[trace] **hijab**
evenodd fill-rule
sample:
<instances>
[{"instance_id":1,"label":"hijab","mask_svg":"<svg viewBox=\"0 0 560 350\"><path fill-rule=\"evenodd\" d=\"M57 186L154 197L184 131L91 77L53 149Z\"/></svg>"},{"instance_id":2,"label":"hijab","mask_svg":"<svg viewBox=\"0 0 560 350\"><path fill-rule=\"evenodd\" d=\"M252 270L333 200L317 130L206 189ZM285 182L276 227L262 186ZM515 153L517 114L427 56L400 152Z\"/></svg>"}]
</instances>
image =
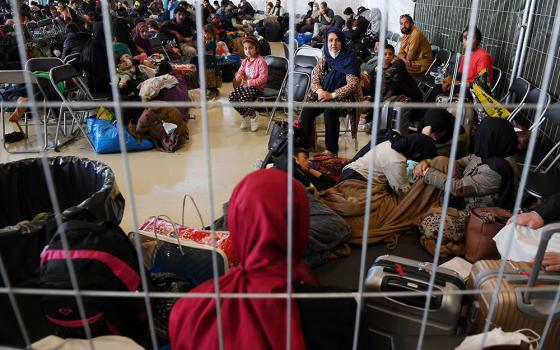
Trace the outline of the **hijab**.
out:
<instances>
[{"instance_id":1,"label":"hijab","mask_svg":"<svg viewBox=\"0 0 560 350\"><path fill-rule=\"evenodd\" d=\"M121 18L115 18L112 24L113 36L119 42L124 44L128 47L134 57L138 54L136 47L132 39L131 34L130 28L128 24L125 19Z\"/></svg>"},{"instance_id":2,"label":"hijab","mask_svg":"<svg viewBox=\"0 0 560 350\"><path fill-rule=\"evenodd\" d=\"M337 89L345 85L346 85L346 75L349 74L359 77L360 75L360 65L349 46L342 31L335 27L330 27L325 34L325 42L323 46L323 50L324 56L328 64L331 68L328 72L323 83L323 87L326 91L333 92ZM342 45L341 49L334 59L331 55L328 48L328 35L333 32L339 39Z\"/></svg>"},{"instance_id":3,"label":"hijab","mask_svg":"<svg viewBox=\"0 0 560 350\"><path fill-rule=\"evenodd\" d=\"M279 293L286 292L287 276L287 236L287 174L274 169L256 171L245 177L235 188L229 203L228 220L231 242L240 263L219 279L220 293ZM286 349L286 343L286 299L241 299L229 298L221 300L224 349ZM173 308L169 320L171 345L173 349L218 349L218 337L216 317L216 303L214 299L198 299L187 298L178 301ZM310 215L308 199L302 184L291 178L293 188L293 259L292 272L293 280L314 284L315 280L303 260L307 244L310 225ZM291 345L293 349L306 349L300 323L299 309L296 302L292 300ZM204 283L191 291L201 293L214 292L213 280Z\"/></svg>"},{"instance_id":4,"label":"hijab","mask_svg":"<svg viewBox=\"0 0 560 350\"><path fill-rule=\"evenodd\" d=\"M515 178L514 172L512 166L504 158L515 155L517 151L517 137L513 125L505 119L491 117L487 117L482 122L478 128L475 137L475 155L481 158L483 163L487 164L491 169L500 174L501 178L501 183L497 205L502 208L508 209L512 209L514 202Z\"/></svg>"},{"instance_id":5,"label":"hijab","mask_svg":"<svg viewBox=\"0 0 560 350\"><path fill-rule=\"evenodd\" d=\"M389 139L392 149L400 153L408 159L418 162L422 160L434 158L437 154L435 142L433 139L420 133L416 133L398 137L393 137Z\"/></svg>"},{"instance_id":6,"label":"hijab","mask_svg":"<svg viewBox=\"0 0 560 350\"><path fill-rule=\"evenodd\" d=\"M455 116L450 113L445 109L439 108L428 109L423 119L423 125L421 129L426 126L431 126L432 131L441 134L436 142L438 144L444 144L448 142L452 139L454 130ZM462 134L465 132L464 128L461 125L460 134Z\"/></svg>"},{"instance_id":7,"label":"hijab","mask_svg":"<svg viewBox=\"0 0 560 350\"><path fill-rule=\"evenodd\" d=\"M148 27L148 26L146 22L139 22L135 27L134 31L133 42L138 46L145 50L146 54L149 56L153 54L154 50L151 44L149 39L143 39L140 34L141 29L144 27Z\"/></svg>"}]
</instances>

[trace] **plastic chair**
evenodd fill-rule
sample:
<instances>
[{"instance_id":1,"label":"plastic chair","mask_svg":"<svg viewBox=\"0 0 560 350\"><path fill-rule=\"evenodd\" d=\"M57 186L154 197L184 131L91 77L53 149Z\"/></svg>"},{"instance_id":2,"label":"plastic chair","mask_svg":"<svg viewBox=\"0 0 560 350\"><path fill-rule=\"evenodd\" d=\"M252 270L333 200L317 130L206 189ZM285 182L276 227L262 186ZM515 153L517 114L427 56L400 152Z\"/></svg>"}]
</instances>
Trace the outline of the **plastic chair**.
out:
<instances>
[{"instance_id":1,"label":"plastic chair","mask_svg":"<svg viewBox=\"0 0 560 350\"><path fill-rule=\"evenodd\" d=\"M560 159L560 154L558 150L560 146L560 141L558 141L537 165L534 170L531 170L528 177L525 192L536 198L541 198L550 196L558 192L558 183L560 183L560 176L553 174L553 170ZM543 118L556 127L560 127L560 102L556 102L555 104L549 106L543 116Z\"/></svg>"},{"instance_id":2,"label":"plastic chair","mask_svg":"<svg viewBox=\"0 0 560 350\"><path fill-rule=\"evenodd\" d=\"M302 72L311 75L313 70L317 64L318 60L316 56L310 56L296 55L294 61L294 70L298 72Z\"/></svg>"},{"instance_id":3,"label":"plastic chair","mask_svg":"<svg viewBox=\"0 0 560 350\"><path fill-rule=\"evenodd\" d=\"M428 97L436 86L435 80L431 73L436 73L440 66L448 66L450 62L451 58L451 52L446 49L440 49L437 53L433 61L424 75L419 77L414 78L418 82L418 86L423 92L425 97Z\"/></svg>"},{"instance_id":4,"label":"plastic chair","mask_svg":"<svg viewBox=\"0 0 560 350\"><path fill-rule=\"evenodd\" d=\"M293 71L289 74L293 74L293 102L305 102L307 97L311 82L311 78L309 74L302 72ZM286 102L288 99L287 83L289 79L288 80L288 74L278 95L275 102ZM277 109L276 104L272 110L269 117L269 122L266 130L266 134L268 134L272 125L273 121L275 121L275 116ZM297 114L299 115L299 111Z\"/></svg>"},{"instance_id":5,"label":"plastic chair","mask_svg":"<svg viewBox=\"0 0 560 350\"><path fill-rule=\"evenodd\" d=\"M493 84L491 88L491 92L493 95L496 91L501 82L503 74L502 70L499 68L495 66L492 67L493 71Z\"/></svg>"},{"instance_id":6,"label":"plastic chair","mask_svg":"<svg viewBox=\"0 0 560 350\"><path fill-rule=\"evenodd\" d=\"M67 64L50 69L49 75L51 83L58 95L62 99L62 104L60 109L59 118L60 120L65 114L64 108L72 118L72 127L70 131L70 139L59 145L58 130L55 136L55 150L58 150L59 147L75 138L81 133L86 139L92 148L94 149L93 145L82 125L83 119L78 115L79 109L74 109L71 105L73 101L78 101L78 97L86 101L94 101L93 97L82 80L78 71L71 64ZM68 81L74 83L74 89L62 92L58 89L58 83L64 82L66 86ZM79 129L77 134L74 125Z\"/></svg>"},{"instance_id":7,"label":"plastic chair","mask_svg":"<svg viewBox=\"0 0 560 350\"><path fill-rule=\"evenodd\" d=\"M32 88L44 94L39 83L37 82L37 78L30 72L26 70L5 70L0 72L0 84L26 84L29 80L32 84ZM45 118L44 124L43 147L36 149L25 149L21 151L10 150L6 143L6 129L4 115L4 106L3 101L0 104L0 117L2 120L2 137L4 149L9 153L35 153L40 152L44 149L46 149L48 144L47 135L47 121ZM24 130L19 122L15 122L16 125L20 132L24 133L24 138L28 138L28 127L27 112L24 117L25 127L25 132Z\"/></svg>"},{"instance_id":8,"label":"plastic chair","mask_svg":"<svg viewBox=\"0 0 560 350\"><path fill-rule=\"evenodd\" d=\"M323 56L323 52L322 50L318 48L314 48L306 45L302 45L296 52L296 57L297 55L306 56L310 56L315 57L318 59L322 57Z\"/></svg>"},{"instance_id":9,"label":"plastic chair","mask_svg":"<svg viewBox=\"0 0 560 350\"><path fill-rule=\"evenodd\" d=\"M268 79L262 94L258 99L260 101L267 101L276 100L279 94L281 89L285 82L287 76L288 68L289 63L287 59L283 57L275 56L266 56L264 57L268 67ZM267 113L268 115L268 108L266 108Z\"/></svg>"},{"instance_id":10,"label":"plastic chair","mask_svg":"<svg viewBox=\"0 0 560 350\"><path fill-rule=\"evenodd\" d=\"M512 102L516 104L516 106L513 110L508 120L511 121L515 118L516 114L521 110L529 93L531 87L530 83L526 80L522 78L516 78L513 82L505 96L499 101L503 104Z\"/></svg>"}]
</instances>

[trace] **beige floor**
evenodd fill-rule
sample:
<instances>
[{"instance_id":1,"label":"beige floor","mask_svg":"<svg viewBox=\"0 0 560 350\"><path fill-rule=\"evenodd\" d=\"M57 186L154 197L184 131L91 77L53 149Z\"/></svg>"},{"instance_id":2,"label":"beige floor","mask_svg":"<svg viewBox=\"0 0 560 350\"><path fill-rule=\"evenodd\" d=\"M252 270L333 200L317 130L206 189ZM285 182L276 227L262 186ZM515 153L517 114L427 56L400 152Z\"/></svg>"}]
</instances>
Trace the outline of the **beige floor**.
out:
<instances>
[{"instance_id":1,"label":"beige floor","mask_svg":"<svg viewBox=\"0 0 560 350\"><path fill-rule=\"evenodd\" d=\"M175 153L166 153L155 150L128 154L131 177L132 195L127 189L123 162L121 154L100 155L91 150L84 139L62 148L60 154L50 150L47 156L75 156L98 160L108 164L115 172L118 185L125 197L127 203L122 225L123 229L129 231L133 229L132 210L132 199L134 199L138 221L142 221L152 215L166 214L177 221L181 221L181 205L184 194L192 194L200 208L205 224L209 225L210 217L209 176L207 172L203 142L202 120L199 116L196 120L189 121L190 141ZM269 138L264 131L267 120L263 115L260 122L261 128L257 133L239 130L240 117L231 107L211 108L208 112L210 153L212 171L211 175L213 190L212 203L215 207L214 214L217 217L222 215L221 205L228 200L234 186L247 174L252 171L257 159L262 159L266 153L266 146ZM349 136L340 136L340 156L353 156L355 146ZM185 217L188 225L199 226L200 224L193 207L188 204ZM7 162L35 156L9 154L2 149L0 155L0 162ZM221 91L221 100L227 101L227 97L232 88L230 84L225 84ZM283 55L280 43L272 43L272 52L276 55ZM367 138L364 133L359 136L360 146L364 144ZM200 115L200 110L196 109L192 113Z\"/></svg>"}]
</instances>

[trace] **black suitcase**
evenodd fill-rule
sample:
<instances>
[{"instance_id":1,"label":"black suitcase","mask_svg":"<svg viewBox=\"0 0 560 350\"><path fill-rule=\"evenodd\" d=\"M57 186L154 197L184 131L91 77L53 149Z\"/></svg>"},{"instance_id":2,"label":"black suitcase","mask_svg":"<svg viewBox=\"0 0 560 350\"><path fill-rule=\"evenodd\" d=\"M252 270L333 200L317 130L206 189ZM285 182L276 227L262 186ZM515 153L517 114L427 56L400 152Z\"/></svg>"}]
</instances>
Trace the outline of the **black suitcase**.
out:
<instances>
[{"instance_id":1,"label":"black suitcase","mask_svg":"<svg viewBox=\"0 0 560 350\"><path fill-rule=\"evenodd\" d=\"M368 272L365 284L365 292L419 292L418 296L404 296L366 297L366 306L365 310L368 327L372 341L379 343L394 343L393 336L415 336L419 334L426 299L424 294L419 294L428 290L430 275L433 270L432 264L390 255L385 255L378 258ZM459 294L432 295L425 335L452 335L464 333L462 321L466 321L466 308L463 296ZM454 292L465 289L465 285L459 275L454 271L439 267L437 269L433 292Z\"/></svg>"},{"instance_id":2,"label":"black suitcase","mask_svg":"<svg viewBox=\"0 0 560 350\"><path fill-rule=\"evenodd\" d=\"M232 62L227 62L221 63L220 62L219 67L222 73L222 82L233 82L236 73L240 66L241 62L239 61L234 61Z\"/></svg>"}]
</instances>

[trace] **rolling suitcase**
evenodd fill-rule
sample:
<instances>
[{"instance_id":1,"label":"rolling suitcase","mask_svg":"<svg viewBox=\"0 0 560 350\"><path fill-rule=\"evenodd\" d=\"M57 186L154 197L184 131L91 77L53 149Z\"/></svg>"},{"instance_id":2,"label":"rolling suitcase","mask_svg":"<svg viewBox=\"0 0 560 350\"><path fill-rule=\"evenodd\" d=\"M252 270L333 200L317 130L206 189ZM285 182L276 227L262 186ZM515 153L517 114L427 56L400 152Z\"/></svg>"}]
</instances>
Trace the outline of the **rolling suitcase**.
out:
<instances>
[{"instance_id":1,"label":"rolling suitcase","mask_svg":"<svg viewBox=\"0 0 560 350\"><path fill-rule=\"evenodd\" d=\"M543 256L551 236L555 233L560 233L560 223L546 226L543 231L533 267L528 263L519 262L513 263L508 260L501 284L501 289L497 299L496 308L491 320L491 328L500 327L505 331L515 331L521 329L528 328L541 335L550 312L556 291L560 282L560 274L540 272ZM482 260L474 263L468 282L468 287L481 291L476 296L469 318L472 323L472 334L483 332L493 294L497 286L497 280L500 264L500 260ZM560 311L558 307L554 311L554 317L542 348L544 350L560 349ZM542 288L549 288L547 292L528 292L528 289L536 286Z\"/></svg>"},{"instance_id":2,"label":"rolling suitcase","mask_svg":"<svg viewBox=\"0 0 560 350\"><path fill-rule=\"evenodd\" d=\"M427 291L430 275L434 270L432 264L390 255L385 255L378 258L368 272L365 284L365 292L419 292L418 296L391 296L366 298L366 318L372 341L379 343L390 341L393 336L410 336L419 335L425 303L425 295L419 294ZM462 295L457 294L432 295L426 331L426 335L454 335L463 333L463 328L460 320L466 308ZM439 267L436 271L436 276L433 292L456 292L466 288L458 273L448 269Z\"/></svg>"}]
</instances>

